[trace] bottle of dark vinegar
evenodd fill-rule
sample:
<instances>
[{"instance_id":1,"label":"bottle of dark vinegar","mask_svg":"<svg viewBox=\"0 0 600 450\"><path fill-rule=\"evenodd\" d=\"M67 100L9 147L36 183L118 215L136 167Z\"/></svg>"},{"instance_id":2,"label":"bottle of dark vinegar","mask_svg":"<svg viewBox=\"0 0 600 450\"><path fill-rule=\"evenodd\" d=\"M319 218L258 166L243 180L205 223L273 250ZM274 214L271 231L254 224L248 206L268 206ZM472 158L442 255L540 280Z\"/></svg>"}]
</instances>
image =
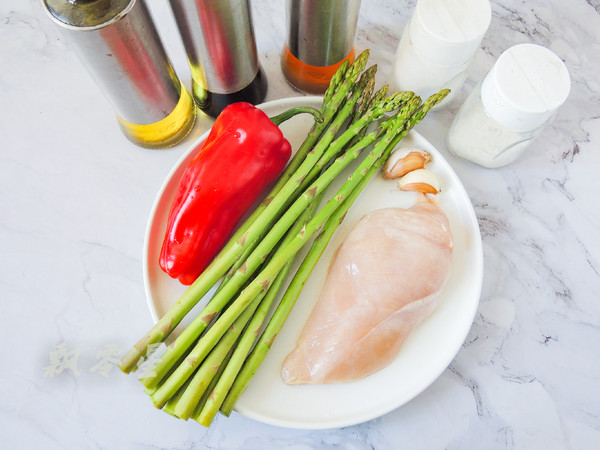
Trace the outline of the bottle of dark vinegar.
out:
<instances>
[{"instance_id":1,"label":"bottle of dark vinegar","mask_svg":"<svg viewBox=\"0 0 600 450\"><path fill-rule=\"evenodd\" d=\"M185 0L169 0L188 57L192 74L192 89L194 98L200 109L214 118L229 104L238 102L259 103L263 101L266 95L268 83L259 63L253 29L249 0L203 0L202 2Z\"/></svg>"},{"instance_id":2,"label":"bottle of dark vinegar","mask_svg":"<svg viewBox=\"0 0 600 450\"><path fill-rule=\"evenodd\" d=\"M239 90L226 93L216 93L209 90L203 85L192 79L192 90L194 98L200 109L212 117L218 116L223 109L230 104L238 102L247 102L256 105L264 100L268 87L267 79L260 67L257 73L251 82L246 86Z\"/></svg>"}]
</instances>

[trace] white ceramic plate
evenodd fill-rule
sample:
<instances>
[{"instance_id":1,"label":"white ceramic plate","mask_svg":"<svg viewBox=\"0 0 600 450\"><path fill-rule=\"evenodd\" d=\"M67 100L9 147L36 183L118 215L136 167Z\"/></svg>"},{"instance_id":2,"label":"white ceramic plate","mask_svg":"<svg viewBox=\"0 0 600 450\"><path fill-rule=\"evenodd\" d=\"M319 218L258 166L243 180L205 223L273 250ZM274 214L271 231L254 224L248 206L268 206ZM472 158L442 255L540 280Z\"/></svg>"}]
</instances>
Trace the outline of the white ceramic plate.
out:
<instances>
[{"instance_id":1,"label":"white ceramic plate","mask_svg":"<svg viewBox=\"0 0 600 450\"><path fill-rule=\"evenodd\" d=\"M460 181L447 162L431 144L416 132L411 132L398 147L414 146L430 151L433 160L429 167L440 179L444 191L438 195L439 205L447 214L455 240L452 269L449 281L442 292L438 308L409 336L397 358L386 368L357 382L343 384L287 386L280 378L280 369L283 359L292 349L319 294L332 256L347 234L365 213L377 209L392 206L408 207L414 202L413 194L398 191L395 183L376 175L354 205L320 260L265 361L236 405L236 410L245 416L273 425L305 429L322 429L353 425L378 417L406 403L427 388L446 368L458 352L472 324L479 300L482 280L482 248L478 224L470 201ZM158 195L148 223L143 261L145 285L149 307L155 321L174 303L185 288L162 272L158 264L159 255L170 205L185 167L206 134L193 143L168 175ZM299 115L280 126L295 150L300 144L311 126L310 116ZM260 106L270 117L291 107L303 105L320 107L321 97L299 97L270 102ZM344 180L344 175L327 193L333 194ZM192 316L205 303L205 299L187 316ZM187 317L182 324L190 323Z\"/></svg>"}]
</instances>

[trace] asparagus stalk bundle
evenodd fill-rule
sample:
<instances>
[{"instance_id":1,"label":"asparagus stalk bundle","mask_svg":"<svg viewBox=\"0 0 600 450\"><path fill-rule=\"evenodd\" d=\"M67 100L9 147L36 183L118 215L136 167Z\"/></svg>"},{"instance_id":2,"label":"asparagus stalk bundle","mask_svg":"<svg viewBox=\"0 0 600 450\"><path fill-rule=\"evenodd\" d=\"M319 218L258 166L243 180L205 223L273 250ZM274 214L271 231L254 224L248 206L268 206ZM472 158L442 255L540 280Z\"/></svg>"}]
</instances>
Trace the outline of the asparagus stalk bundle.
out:
<instances>
[{"instance_id":1,"label":"asparagus stalk bundle","mask_svg":"<svg viewBox=\"0 0 600 450\"><path fill-rule=\"evenodd\" d=\"M365 50L352 64L344 63L335 74L325 95L321 110L323 121L313 125L307 137L271 191L234 235L215 259L165 315L157 323L121 360L120 367L125 373L135 370L151 345L164 341L183 318L206 293L222 279L220 286L201 312L167 348L154 368L141 379L155 406L185 420L192 418L208 427L219 410L228 415L263 360L280 330L313 268L348 210L397 144L449 91L441 91L424 102L410 91L388 95L386 86L373 94L376 65L365 70L368 54ZM284 286L288 273L297 253L312 240L312 245L268 322L267 317ZM328 187L349 165L365 153L364 157L336 194L318 209ZM390 118L383 116L396 111Z\"/></svg>"}]
</instances>

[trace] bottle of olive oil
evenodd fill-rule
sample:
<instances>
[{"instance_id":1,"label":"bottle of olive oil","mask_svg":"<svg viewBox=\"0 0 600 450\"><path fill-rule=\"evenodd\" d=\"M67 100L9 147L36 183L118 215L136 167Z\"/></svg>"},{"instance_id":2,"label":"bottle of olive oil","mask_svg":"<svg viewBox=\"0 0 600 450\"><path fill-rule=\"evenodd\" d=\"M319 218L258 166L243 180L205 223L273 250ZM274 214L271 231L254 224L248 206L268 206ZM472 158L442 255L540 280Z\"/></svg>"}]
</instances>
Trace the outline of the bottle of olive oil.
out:
<instances>
[{"instance_id":1,"label":"bottle of olive oil","mask_svg":"<svg viewBox=\"0 0 600 450\"><path fill-rule=\"evenodd\" d=\"M268 87L267 79L260 67L255 41L249 0L204 0L200 1L180 0L169 0L187 54L192 74L192 90L194 98L200 109L214 118L229 104L242 101L254 104L262 102L265 97Z\"/></svg>"},{"instance_id":2,"label":"bottle of olive oil","mask_svg":"<svg viewBox=\"0 0 600 450\"><path fill-rule=\"evenodd\" d=\"M137 145L148 148L165 148L175 145L187 135L193 126L196 115L195 105L190 94L177 76L165 51L145 3L140 0L42 0L44 5L52 20L60 26L62 31L86 68L113 107L121 128L127 138Z\"/></svg>"}]
</instances>

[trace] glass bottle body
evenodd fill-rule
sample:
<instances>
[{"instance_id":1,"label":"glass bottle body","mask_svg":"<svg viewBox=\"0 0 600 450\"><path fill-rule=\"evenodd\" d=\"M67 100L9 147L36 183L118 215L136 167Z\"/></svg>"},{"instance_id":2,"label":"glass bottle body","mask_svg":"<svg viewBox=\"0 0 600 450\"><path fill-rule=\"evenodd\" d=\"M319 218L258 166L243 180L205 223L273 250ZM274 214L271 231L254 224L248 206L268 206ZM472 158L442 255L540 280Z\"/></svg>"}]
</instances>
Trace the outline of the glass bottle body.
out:
<instances>
[{"instance_id":1,"label":"glass bottle body","mask_svg":"<svg viewBox=\"0 0 600 450\"><path fill-rule=\"evenodd\" d=\"M268 80L260 67L254 79L248 85L237 91L228 93L216 93L209 91L202 81L202 77L192 77L192 92L196 103L202 111L212 117L216 117L221 113L224 108L233 103L240 102L247 102L255 105L261 103L265 98L268 88Z\"/></svg>"},{"instance_id":2,"label":"glass bottle body","mask_svg":"<svg viewBox=\"0 0 600 450\"><path fill-rule=\"evenodd\" d=\"M195 122L196 114L196 106L191 95L186 88L181 84L180 99L172 112L163 119L151 124L133 124L118 116L117 117L121 129L127 138L136 145L147 148L158 149L172 147L184 139L192 129Z\"/></svg>"},{"instance_id":3,"label":"glass bottle body","mask_svg":"<svg viewBox=\"0 0 600 450\"><path fill-rule=\"evenodd\" d=\"M287 45L285 45L281 60L281 65L282 71L287 80L294 88L307 93L318 95L325 92L333 75L342 63L347 60L352 64L355 55L354 48L351 49L349 54L343 59L337 63L326 66L314 66L303 62L294 56Z\"/></svg>"}]
</instances>

